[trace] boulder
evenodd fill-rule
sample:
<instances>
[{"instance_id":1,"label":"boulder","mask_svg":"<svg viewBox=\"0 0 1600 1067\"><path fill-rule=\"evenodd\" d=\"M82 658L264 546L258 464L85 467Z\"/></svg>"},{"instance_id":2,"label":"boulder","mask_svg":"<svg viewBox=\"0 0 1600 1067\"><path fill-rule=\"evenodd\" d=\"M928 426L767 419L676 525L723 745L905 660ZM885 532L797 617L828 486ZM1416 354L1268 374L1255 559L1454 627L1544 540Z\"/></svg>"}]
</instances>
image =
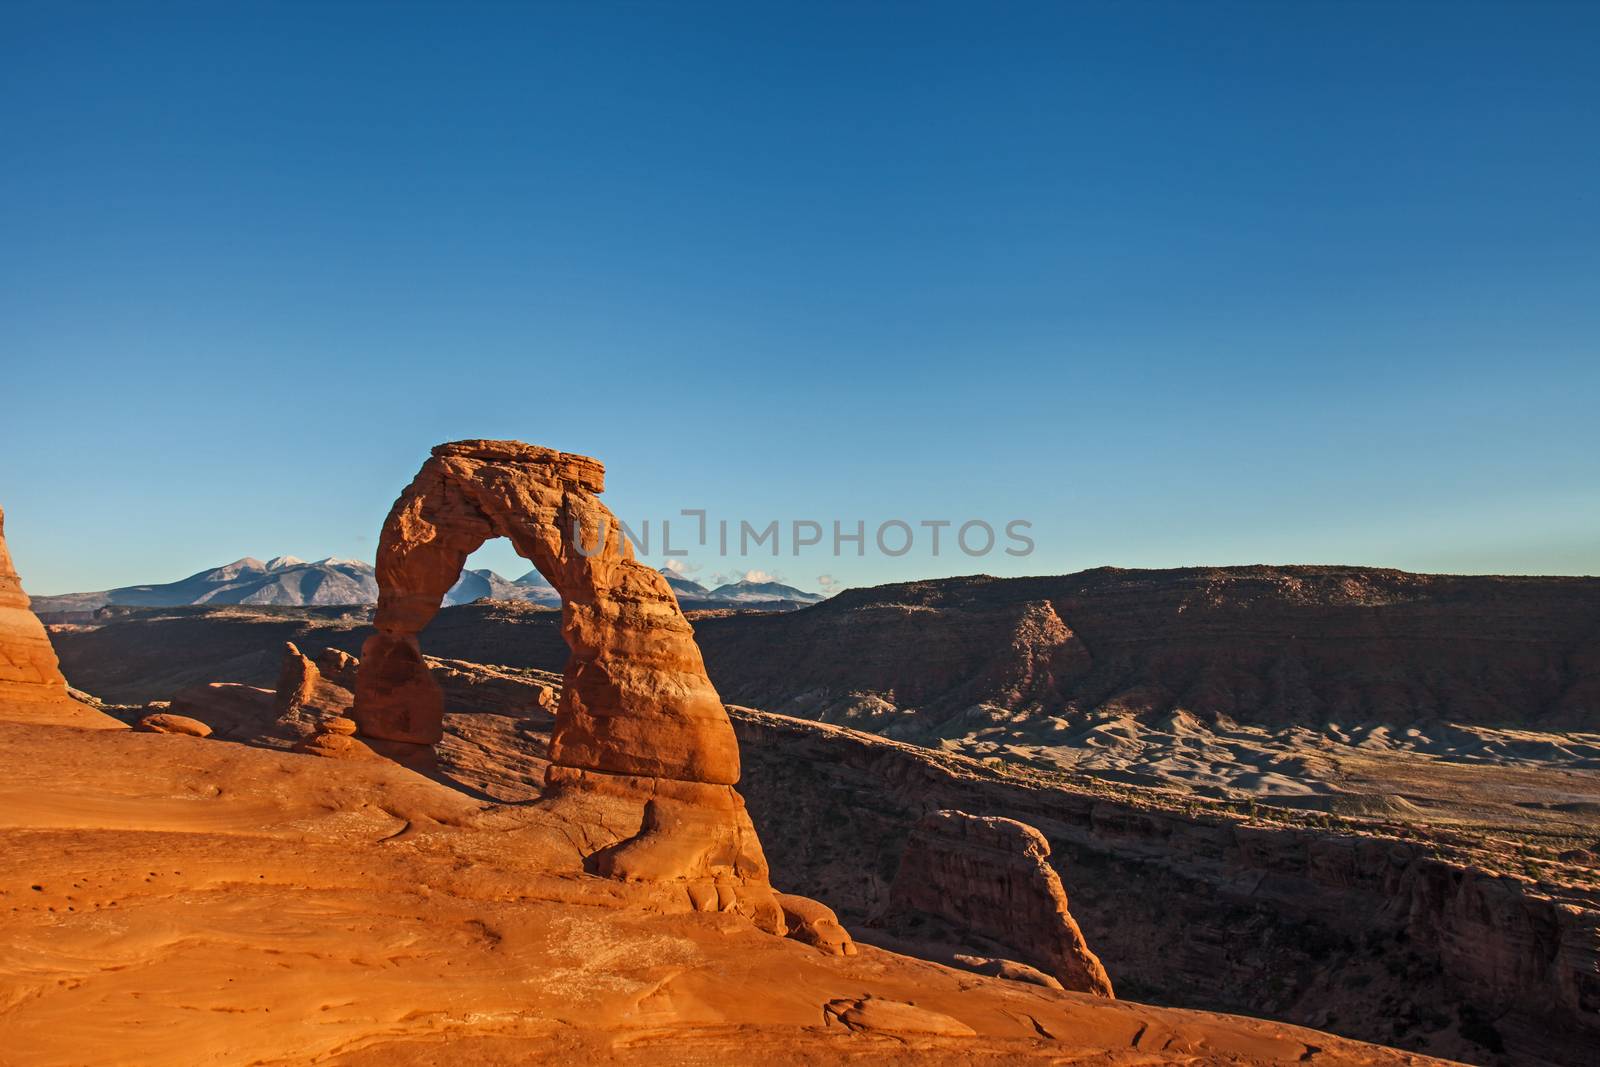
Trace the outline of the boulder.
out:
<instances>
[{"instance_id":1,"label":"boulder","mask_svg":"<svg viewBox=\"0 0 1600 1067\"><path fill-rule=\"evenodd\" d=\"M315 657L316 667L323 678L330 682L353 692L356 682L356 677L359 666L358 658L340 649L327 647Z\"/></svg>"},{"instance_id":2,"label":"boulder","mask_svg":"<svg viewBox=\"0 0 1600 1067\"><path fill-rule=\"evenodd\" d=\"M776 897L788 929L788 936L834 956L852 956L858 953L857 947L830 907L810 898L793 894L777 893Z\"/></svg>"},{"instance_id":3,"label":"boulder","mask_svg":"<svg viewBox=\"0 0 1600 1067\"><path fill-rule=\"evenodd\" d=\"M978 974L1037 985L1051 989L1062 990L1063 986L1057 979L1032 966L1012 960L976 956L958 953L953 956L953 962L958 966Z\"/></svg>"},{"instance_id":4,"label":"boulder","mask_svg":"<svg viewBox=\"0 0 1600 1067\"><path fill-rule=\"evenodd\" d=\"M207 724L191 717L170 713L157 713L144 716L134 728L141 732L179 734L202 738L211 736L213 730Z\"/></svg>"},{"instance_id":5,"label":"boulder","mask_svg":"<svg viewBox=\"0 0 1600 1067\"><path fill-rule=\"evenodd\" d=\"M353 721L345 719L331 719L322 730L303 739L293 746L293 751L329 759L358 760L378 758L378 754L369 746L342 729L329 729L329 723L348 724L354 729Z\"/></svg>"}]
</instances>

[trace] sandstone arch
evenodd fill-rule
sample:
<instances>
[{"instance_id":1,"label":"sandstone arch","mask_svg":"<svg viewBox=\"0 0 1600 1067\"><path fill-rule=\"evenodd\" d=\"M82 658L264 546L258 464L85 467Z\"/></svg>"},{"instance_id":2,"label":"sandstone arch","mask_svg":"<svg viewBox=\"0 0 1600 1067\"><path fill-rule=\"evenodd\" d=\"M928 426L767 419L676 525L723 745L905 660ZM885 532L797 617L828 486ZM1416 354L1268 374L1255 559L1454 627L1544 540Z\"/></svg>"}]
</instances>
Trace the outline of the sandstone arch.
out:
<instances>
[{"instance_id":1,"label":"sandstone arch","mask_svg":"<svg viewBox=\"0 0 1600 1067\"><path fill-rule=\"evenodd\" d=\"M418 638L473 551L493 536L506 536L563 597L563 635L571 650L551 744L552 778L558 769L722 785L737 783L740 772L737 744L723 706L707 675L690 626L662 575L636 561L614 515L597 499L604 486L604 467L595 459L513 441L470 440L439 445L395 503L382 529L376 562L379 597L374 634L363 647L353 714L362 737L430 746L441 738L443 700L422 659ZM581 530L588 555L574 541L574 529Z\"/></svg>"},{"instance_id":2,"label":"sandstone arch","mask_svg":"<svg viewBox=\"0 0 1600 1067\"><path fill-rule=\"evenodd\" d=\"M604 467L592 459L514 441L469 440L439 445L397 500L383 526L376 562L379 593L374 635L364 644L351 711L360 738L405 759L405 748L426 749L442 737L443 699L423 660L418 638L474 550L491 537L506 536L563 596L563 635L571 650L552 734L544 794L530 814L545 844L525 836L523 846L558 853L575 850L585 872L656 886L664 906L741 913L772 933L786 930L758 837L735 786L740 774L737 743L722 703L707 677L691 629L663 576L635 560L615 518L596 496L603 490ZM580 551L574 531L581 531L587 551Z\"/></svg>"}]
</instances>

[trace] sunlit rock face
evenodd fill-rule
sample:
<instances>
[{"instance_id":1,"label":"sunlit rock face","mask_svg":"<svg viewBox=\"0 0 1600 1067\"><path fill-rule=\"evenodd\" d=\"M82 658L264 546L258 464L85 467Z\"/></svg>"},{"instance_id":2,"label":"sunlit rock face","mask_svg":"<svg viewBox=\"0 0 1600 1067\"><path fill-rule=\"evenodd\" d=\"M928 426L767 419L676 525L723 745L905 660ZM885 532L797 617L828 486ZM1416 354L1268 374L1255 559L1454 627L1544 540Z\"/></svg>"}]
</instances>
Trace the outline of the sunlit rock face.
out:
<instances>
[{"instance_id":1,"label":"sunlit rock face","mask_svg":"<svg viewBox=\"0 0 1600 1067\"><path fill-rule=\"evenodd\" d=\"M1007 954L1044 970L1068 990L1112 996L1111 981L1097 956L1090 950L1070 910L1060 878L1049 863L1051 848L1039 830L1012 818L975 816L959 810L938 810L923 817L910 837L891 891L891 907L898 912L927 915L948 920L961 931L992 939L1005 948Z\"/></svg>"}]
</instances>

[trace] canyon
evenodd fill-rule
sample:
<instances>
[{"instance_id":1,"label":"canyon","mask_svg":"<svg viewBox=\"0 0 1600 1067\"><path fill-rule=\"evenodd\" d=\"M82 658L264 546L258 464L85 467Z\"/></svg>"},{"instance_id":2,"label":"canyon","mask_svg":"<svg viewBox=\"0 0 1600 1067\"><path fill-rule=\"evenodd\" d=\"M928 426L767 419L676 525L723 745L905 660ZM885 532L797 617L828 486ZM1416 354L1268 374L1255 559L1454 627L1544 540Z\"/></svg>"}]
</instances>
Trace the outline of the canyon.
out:
<instances>
[{"instance_id":1,"label":"canyon","mask_svg":"<svg viewBox=\"0 0 1600 1067\"><path fill-rule=\"evenodd\" d=\"M1406 1049L1482 1063L1582 1065L1600 1034L1600 782L1595 697L1600 584L1591 579L1448 578L1362 568L1263 567L1144 572L1108 570L1043 579L964 578L849 591L800 612L683 612L704 661L703 677L738 745L736 829L760 844L762 876L743 879L801 944L841 961L892 953L1013 987L1098 991L1193 1012L1240 1012ZM50 629L68 680L92 703L127 723L176 714L214 731L173 741L314 753L369 767L407 756L385 745L428 745L433 761L416 769L485 805L539 806L548 787L562 701L587 699L559 676L570 654L561 614L530 603L487 600L439 610L439 585L470 549L463 541L426 582L402 581L416 606L400 632L362 608L114 607ZM360 729L360 675L399 647L404 670L381 672L402 693L425 677L426 731L390 738ZM642 835L681 831L684 821L632 806L626 820ZM849 1029L878 1010L830 1001L821 1014ZM1005 850L934 827L968 826ZM1018 917L1008 926L984 920L1005 909ZM712 803L711 826L735 810Z\"/></svg>"}]
</instances>

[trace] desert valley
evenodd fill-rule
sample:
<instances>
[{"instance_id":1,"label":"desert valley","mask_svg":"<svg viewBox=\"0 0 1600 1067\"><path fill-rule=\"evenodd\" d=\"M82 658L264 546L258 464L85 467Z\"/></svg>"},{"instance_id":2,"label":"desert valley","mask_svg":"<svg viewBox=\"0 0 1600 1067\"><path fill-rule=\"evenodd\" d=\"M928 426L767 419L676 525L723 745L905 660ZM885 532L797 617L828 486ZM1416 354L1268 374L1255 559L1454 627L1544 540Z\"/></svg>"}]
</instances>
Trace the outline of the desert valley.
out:
<instances>
[{"instance_id":1,"label":"desert valley","mask_svg":"<svg viewBox=\"0 0 1600 1067\"><path fill-rule=\"evenodd\" d=\"M598 461L515 442L465 441L439 446L384 523L371 595L340 603L127 603L27 597L0 553L0 731L6 735L1 1031L7 1063L748 1063L757 1062L1394 1064L1448 1061L1584 1067L1600 1041L1600 579L1433 576L1336 566L1092 571L1058 577L950 579L848 590L823 601L695 602L612 538L598 555L576 551L559 516L607 526ZM492 537L507 537L557 596L455 596L467 556Z\"/></svg>"}]
</instances>

